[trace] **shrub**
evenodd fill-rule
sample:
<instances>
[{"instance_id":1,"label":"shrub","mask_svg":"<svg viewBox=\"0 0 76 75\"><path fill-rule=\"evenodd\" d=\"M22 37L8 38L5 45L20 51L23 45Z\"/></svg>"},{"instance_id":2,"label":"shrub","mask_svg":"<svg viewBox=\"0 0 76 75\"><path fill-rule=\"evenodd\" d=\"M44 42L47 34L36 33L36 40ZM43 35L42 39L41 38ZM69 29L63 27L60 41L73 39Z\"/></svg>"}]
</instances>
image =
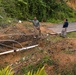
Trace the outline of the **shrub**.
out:
<instances>
[{"instance_id":1,"label":"shrub","mask_svg":"<svg viewBox=\"0 0 76 75\"><path fill-rule=\"evenodd\" d=\"M1 70L0 71L0 75L14 75L14 71L13 73L12 68L11 70L9 66Z\"/></svg>"},{"instance_id":2,"label":"shrub","mask_svg":"<svg viewBox=\"0 0 76 75\"><path fill-rule=\"evenodd\" d=\"M42 69L38 69L36 73L33 73L33 71L30 71L26 74L29 75L47 75L47 74L44 69L44 67L40 68Z\"/></svg>"}]
</instances>

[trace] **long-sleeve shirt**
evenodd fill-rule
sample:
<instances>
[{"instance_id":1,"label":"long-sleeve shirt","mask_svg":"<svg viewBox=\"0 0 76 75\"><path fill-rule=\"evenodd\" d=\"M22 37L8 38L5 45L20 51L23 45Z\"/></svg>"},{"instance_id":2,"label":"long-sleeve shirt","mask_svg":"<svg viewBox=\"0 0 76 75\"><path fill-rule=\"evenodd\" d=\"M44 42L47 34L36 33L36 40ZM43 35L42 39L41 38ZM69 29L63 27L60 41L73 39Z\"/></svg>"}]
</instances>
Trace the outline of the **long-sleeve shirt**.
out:
<instances>
[{"instance_id":1,"label":"long-sleeve shirt","mask_svg":"<svg viewBox=\"0 0 76 75\"><path fill-rule=\"evenodd\" d=\"M68 27L68 22L66 22L68 21L64 22L63 27L64 28Z\"/></svg>"}]
</instances>

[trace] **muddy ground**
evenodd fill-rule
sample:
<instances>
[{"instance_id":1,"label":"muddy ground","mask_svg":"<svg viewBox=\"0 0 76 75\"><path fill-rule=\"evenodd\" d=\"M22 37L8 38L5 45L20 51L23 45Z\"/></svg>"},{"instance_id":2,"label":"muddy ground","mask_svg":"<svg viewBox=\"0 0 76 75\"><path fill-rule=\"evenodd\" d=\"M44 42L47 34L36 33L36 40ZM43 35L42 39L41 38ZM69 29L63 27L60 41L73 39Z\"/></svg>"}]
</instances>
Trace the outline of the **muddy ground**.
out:
<instances>
[{"instance_id":1,"label":"muddy ground","mask_svg":"<svg viewBox=\"0 0 76 75\"><path fill-rule=\"evenodd\" d=\"M9 65L17 70L16 73L19 70L21 70L21 68L32 63L32 64L36 64L40 62L40 59L41 61L44 57L45 56L49 56L50 58L51 59L55 61L57 63L54 65L50 66L46 64L43 65L45 65L45 69L48 74L49 75L59 75L61 74L57 74L55 71L55 67L60 69L66 67L67 65L67 68L72 68L73 65L76 64L76 39L70 38L62 38L58 35L50 35L50 33L54 33L53 31L46 29L49 27L54 25L50 23L41 23L41 28L42 34L41 38L35 39L33 37L34 32L33 29L33 25L31 23L27 22L24 22L20 24L18 23L13 26L14 25L10 26L6 27L8 28L1 28L0 33L0 40L15 40L19 42L24 47L30 46L32 45L39 44L39 46L35 48L24 51L11 53L12 54L2 55L0 57L0 65L1 69L3 67L5 67ZM0 41L0 43L6 44L12 46L12 47L21 48L19 44L11 42L10 43L8 42L4 42ZM1 45L0 46L0 52L4 52L5 51L13 49L11 48L5 47ZM15 34L17 35L12 35L14 34ZM55 38L58 37L58 39ZM10 33L11 35L9 35ZM38 32L37 33L38 35ZM23 67L20 67L21 66ZM21 71L20 72L21 74Z\"/></svg>"}]
</instances>

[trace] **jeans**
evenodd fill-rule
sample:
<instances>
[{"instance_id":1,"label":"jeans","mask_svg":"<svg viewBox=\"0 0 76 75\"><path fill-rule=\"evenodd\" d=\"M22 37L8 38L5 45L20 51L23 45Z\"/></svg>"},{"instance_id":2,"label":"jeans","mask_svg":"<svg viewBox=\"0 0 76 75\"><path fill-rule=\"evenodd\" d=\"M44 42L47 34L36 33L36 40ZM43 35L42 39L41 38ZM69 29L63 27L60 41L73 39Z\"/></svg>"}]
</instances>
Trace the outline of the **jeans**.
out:
<instances>
[{"instance_id":1,"label":"jeans","mask_svg":"<svg viewBox=\"0 0 76 75\"><path fill-rule=\"evenodd\" d=\"M36 36L37 32L38 29L39 33L38 35L42 35L41 34L40 26L36 27L34 25L34 33Z\"/></svg>"}]
</instances>

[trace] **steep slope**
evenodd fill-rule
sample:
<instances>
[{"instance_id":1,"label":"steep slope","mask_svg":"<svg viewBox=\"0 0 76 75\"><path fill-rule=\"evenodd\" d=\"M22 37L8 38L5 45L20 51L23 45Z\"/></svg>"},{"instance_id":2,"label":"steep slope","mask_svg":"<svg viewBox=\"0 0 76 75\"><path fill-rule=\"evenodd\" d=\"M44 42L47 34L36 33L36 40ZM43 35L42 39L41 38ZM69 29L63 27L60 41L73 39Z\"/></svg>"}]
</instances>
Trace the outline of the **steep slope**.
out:
<instances>
[{"instance_id":1,"label":"steep slope","mask_svg":"<svg viewBox=\"0 0 76 75\"><path fill-rule=\"evenodd\" d=\"M69 6L76 10L76 0L69 0L67 3Z\"/></svg>"}]
</instances>

